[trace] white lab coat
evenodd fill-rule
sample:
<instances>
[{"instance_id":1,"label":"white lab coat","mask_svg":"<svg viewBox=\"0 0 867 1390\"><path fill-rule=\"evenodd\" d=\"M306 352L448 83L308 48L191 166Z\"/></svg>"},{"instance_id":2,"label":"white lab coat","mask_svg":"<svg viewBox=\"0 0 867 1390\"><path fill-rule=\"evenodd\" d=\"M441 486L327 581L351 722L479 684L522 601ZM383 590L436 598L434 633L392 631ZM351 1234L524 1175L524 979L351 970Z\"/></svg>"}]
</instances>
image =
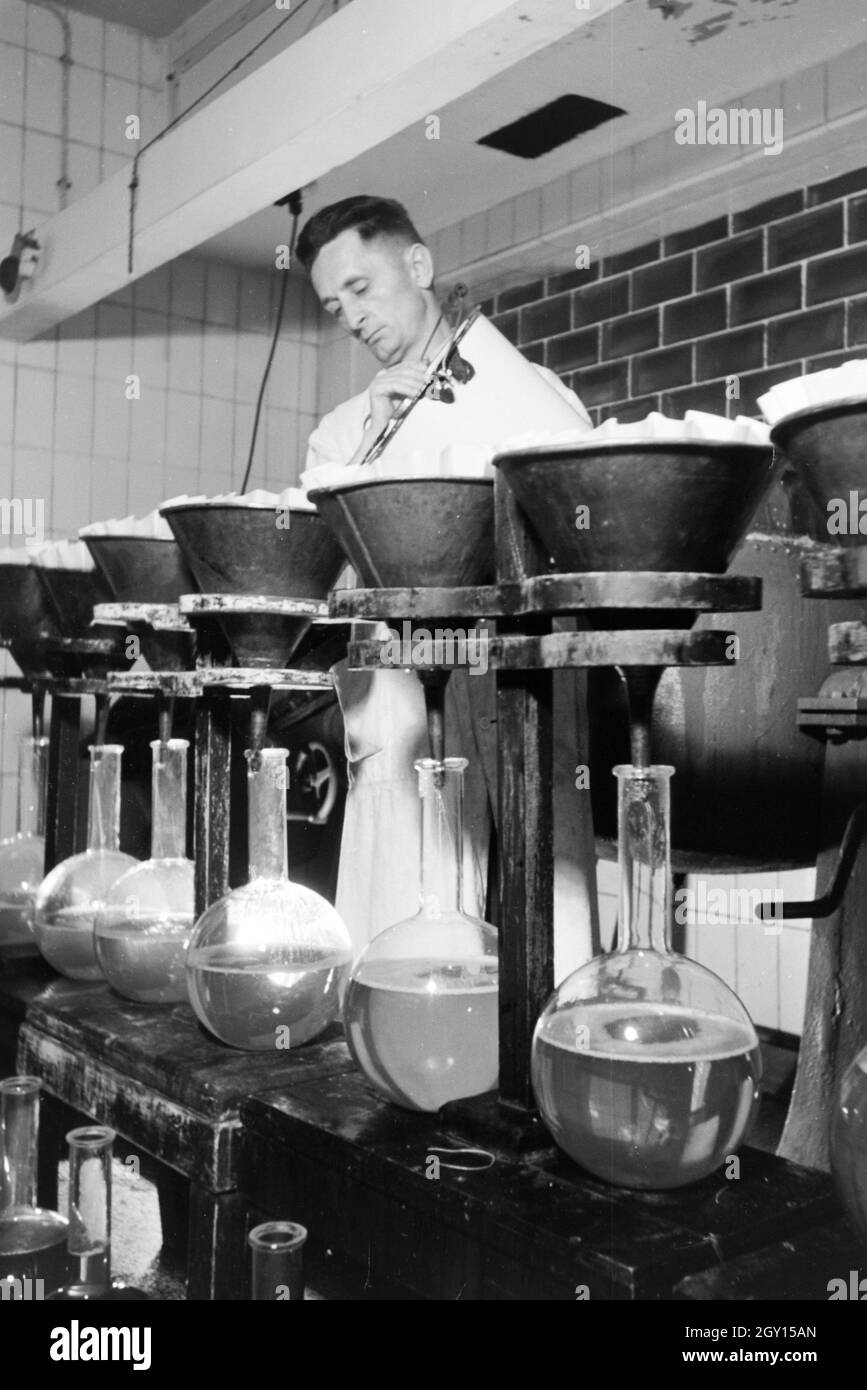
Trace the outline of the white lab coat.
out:
<instances>
[{"instance_id":1,"label":"white lab coat","mask_svg":"<svg viewBox=\"0 0 867 1390\"><path fill-rule=\"evenodd\" d=\"M414 671L350 671L345 660L331 668L344 720L348 783L335 906L349 928L356 955L380 931L418 910L420 815L414 759L429 756L423 688ZM598 950L595 873L585 791L575 790L575 767L585 761L583 678L581 674L566 671L554 673L555 975L558 981ZM464 911L484 917L488 851L493 812L496 808L496 707L494 675L454 670L446 688L445 713L446 753L466 757L463 879ZM306 467L348 463L360 444L370 404L366 390L329 413L310 437ZM591 427L580 401L543 367L537 369L568 399ZM384 625L356 624L354 637L387 635Z\"/></svg>"}]
</instances>

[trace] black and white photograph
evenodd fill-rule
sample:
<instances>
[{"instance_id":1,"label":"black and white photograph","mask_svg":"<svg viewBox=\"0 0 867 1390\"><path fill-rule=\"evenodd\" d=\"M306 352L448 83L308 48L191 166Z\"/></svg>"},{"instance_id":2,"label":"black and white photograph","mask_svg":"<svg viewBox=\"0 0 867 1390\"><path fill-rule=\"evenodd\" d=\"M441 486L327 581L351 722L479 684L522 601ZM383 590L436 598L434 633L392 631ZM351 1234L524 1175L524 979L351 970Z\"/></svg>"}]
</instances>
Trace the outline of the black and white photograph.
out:
<instances>
[{"instance_id":1,"label":"black and white photograph","mask_svg":"<svg viewBox=\"0 0 867 1390\"><path fill-rule=\"evenodd\" d=\"M255 1335L282 1346L285 1318L232 1308L222 1330L153 1307L182 1302L554 1302L619 1307L573 1313L580 1331L625 1331L624 1366L645 1364L637 1329L657 1327L654 1368L724 1363L831 1367L853 1318L816 1305L867 1301L867 16L864 0L0 0L0 1303L29 1369L62 1378L97 1362L160 1375L183 1325L216 1372Z\"/></svg>"}]
</instances>

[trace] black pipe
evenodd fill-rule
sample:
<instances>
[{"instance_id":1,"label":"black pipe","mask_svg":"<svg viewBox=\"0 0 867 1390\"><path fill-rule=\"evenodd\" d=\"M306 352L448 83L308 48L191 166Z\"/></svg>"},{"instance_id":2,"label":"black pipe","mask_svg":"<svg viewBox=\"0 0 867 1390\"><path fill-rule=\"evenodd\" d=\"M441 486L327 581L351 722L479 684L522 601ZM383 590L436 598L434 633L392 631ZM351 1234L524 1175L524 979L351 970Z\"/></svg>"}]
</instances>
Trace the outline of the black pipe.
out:
<instances>
[{"instance_id":1,"label":"black pipe","mask_svg":"<svg viewBox=\"0 0 867 1390\"><path fill-rule=\"evenodd\" d=\"M867 830L867 803L862 803L853 810L846 827L829 887L825 894L814 900L795 900L783 903L762 903L756 909L757 919L762 920L813 918L828 917L840 907L850 877Z\"/></svg>"}]
</instances>

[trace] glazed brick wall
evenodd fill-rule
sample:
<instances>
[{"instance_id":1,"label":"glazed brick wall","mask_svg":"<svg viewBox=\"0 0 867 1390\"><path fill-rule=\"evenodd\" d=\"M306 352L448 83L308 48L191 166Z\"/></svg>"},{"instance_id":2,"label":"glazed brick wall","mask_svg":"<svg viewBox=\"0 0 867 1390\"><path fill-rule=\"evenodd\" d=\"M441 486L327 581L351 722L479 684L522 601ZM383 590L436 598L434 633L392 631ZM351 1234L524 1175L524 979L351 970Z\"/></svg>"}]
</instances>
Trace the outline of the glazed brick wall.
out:
<instances>
[{"instance_id":1,"label":"glazed brick wall","mask_svg":"<svg viewBox=\"0 0 867 1390\"><path fill-rule=\"evenodd\" d=\"M689 408L724 414L758 415L757 397L780 381L867 353L867 167L757 204L752 208L604 259L590 267L505 290L481 306L503 333L532 360L549 366L580 395L596 424L611 416L633 421L653 409L678 418ZM740 398L727 400L726 379L736 375Z\"/></svg>"}]
</instances>

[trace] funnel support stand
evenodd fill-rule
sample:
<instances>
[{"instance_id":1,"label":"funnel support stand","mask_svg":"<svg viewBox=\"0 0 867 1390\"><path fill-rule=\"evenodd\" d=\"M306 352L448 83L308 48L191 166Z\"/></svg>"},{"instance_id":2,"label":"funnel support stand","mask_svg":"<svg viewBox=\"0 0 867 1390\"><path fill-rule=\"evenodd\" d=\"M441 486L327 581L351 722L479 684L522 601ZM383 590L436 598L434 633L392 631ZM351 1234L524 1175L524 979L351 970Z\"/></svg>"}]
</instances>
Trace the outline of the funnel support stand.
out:
<instances>
[{"instance_id":1,"label":"funnel support stand","mask_svg":"<svg viewBox=\"0 0 867 1390\"><path fill-rule=\"evenodd\" d=\"M57 864L72 856L78 850L78 788L81 730L81 695L52 694L52 711L49 742L48 782L46 799L45 842L45 869L46 875Z\"/></svg>"},{"instance_id":2,"label":"funnel support stand","mask_svg":"<svg viewBox=\"0 0 867 1390\"><path fill-rule=\"evenodd\" d=\"M231 697L221 689L209 689L203 693L196 706L195 806L195 911L198 918L210 905L226 894L229 886Z\"/></svg>"},{"instance_id":3,"label":"funnel support stand","mask_svg":"<svg viewBox=\"0 0 867 1390\"><path fill-rule=\"evenodd\" d=\"M761 583L755 578L703 573L622 572L550 574L548 554L538 542L499 472L495 482L497 584L472 588L405 588L344 591L331 597L330 614L335 620L390 621L496 619L496 636L484 635L487 664L497 680L498 888L500 1027L499 1093L495 1108L512 1136L533 1134L534 1100L530 1075L530 1050L535 1023L553 988L553 670L604 666L621 668L631 700L633 761L640 767L651 760L651 707L658 682L667 666L730 665L730 634L716 630L694 631L683 625L684 613L754 611L761 606ZM461 663L436 653L427 657L378 639L349 642L349 669L413 668L422 680ZM636 628L552 630L553 615L592 612L601 624L604 611L614 611L616 623L624 623L628 609L636 612ZM587 822L581 831L592 882L593 829ZM437 734L436 694L425 685L432 736ZM469 1123L468 1110L479 1109L472 1101L462 1104L462 1123ZM497 1127L493 1112L486 1113L485 1128ZM651 613L658 619L659 628L646 626ZM589 797L582 814L589 816Z\"/></svg>"}]
</instances>

